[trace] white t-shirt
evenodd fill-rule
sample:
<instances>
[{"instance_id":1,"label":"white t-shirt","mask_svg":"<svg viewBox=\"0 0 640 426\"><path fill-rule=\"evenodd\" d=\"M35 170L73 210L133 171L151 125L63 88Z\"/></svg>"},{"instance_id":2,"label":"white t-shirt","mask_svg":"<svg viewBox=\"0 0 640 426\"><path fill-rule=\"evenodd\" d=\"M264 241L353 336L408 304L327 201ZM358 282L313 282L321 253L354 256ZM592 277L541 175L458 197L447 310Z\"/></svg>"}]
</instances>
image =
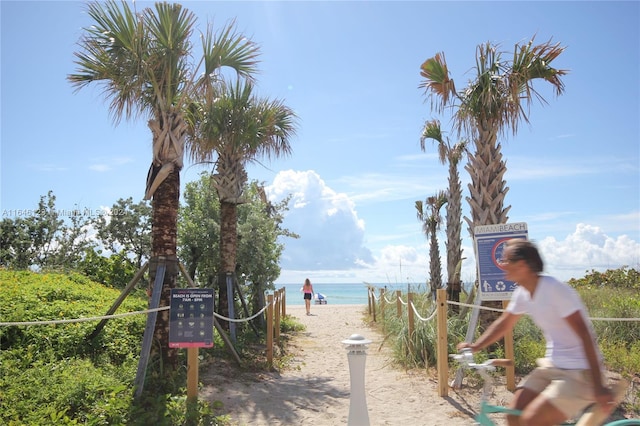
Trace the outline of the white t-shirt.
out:
<instances>
[{"instance_id":1,"label":"white t-shirt","mask_svg":"<svg viewBox=\"0 0 640 426\"><path fill-rule=\"evenodd\" d=\"M568 369L588 369L589 365L581 341L565 319L576 311L580 311L588 327L595 345L594 332L585 307L576 291L567 284L549 276L540 276L534 295L532 299L528 290L519 286L514 292L506 310L517 315L526 314L530 315L535 324L542 330L546 341L546 352L545 357L549 358L557 368ZM602 356L598 353L600 361Z\"/></svg>"}]
</instances>

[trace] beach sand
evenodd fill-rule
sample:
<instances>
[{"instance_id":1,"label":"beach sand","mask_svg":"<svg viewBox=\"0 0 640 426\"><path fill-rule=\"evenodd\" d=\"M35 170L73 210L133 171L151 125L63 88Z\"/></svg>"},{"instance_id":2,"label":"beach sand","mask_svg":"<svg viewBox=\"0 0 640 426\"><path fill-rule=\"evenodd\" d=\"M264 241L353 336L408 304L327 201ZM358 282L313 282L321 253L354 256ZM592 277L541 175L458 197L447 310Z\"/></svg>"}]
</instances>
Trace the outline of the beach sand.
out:
<instances>
[{"instance_id":1,"label":"beach sand","mask_svg":"<svg viewBox=\"0 0 640 426\"><path fill-rule=\"evenodd\" d=\"M289 340L287 352L294 357L276 372L238 372L230 366L225 367L219 365L203 366L199 379L203 383L199 397L208 401L221 401L223 405L221 412L229 414L235 423L242 426L303 425L331 426L348 424L350 402L350 376L347 351L342 341L354 334L359 334L372 341L367 350L364 385L370 425L435 426L452 426L473 424L472 418L479 404L480 390L464 386L462 390L449 389L448 397L438 397L435 369L404 370L393 365L389 343L384 343L382 334L369 326L370 321L364 305L311 305L311 316L305 315L305 306L287 306L287 314L297 318L307 329ZM496 401L504 403L512 394L503 388L496 392Z\"/></svg>"}]
</instances>

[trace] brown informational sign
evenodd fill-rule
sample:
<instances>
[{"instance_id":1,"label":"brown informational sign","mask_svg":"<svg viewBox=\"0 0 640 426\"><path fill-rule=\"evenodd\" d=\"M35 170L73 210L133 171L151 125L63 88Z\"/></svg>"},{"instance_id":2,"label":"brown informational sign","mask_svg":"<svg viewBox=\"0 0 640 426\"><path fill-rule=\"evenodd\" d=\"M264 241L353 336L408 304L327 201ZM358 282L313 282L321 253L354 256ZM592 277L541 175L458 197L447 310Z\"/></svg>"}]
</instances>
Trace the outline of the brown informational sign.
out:
<instances>
[{"instance_id":1,"label":"brown informational sign","mask_svg":"<svg viewBox=\"0 0 640 426\"><path fill-rule=\"evenodd\" d=\"M208 348L213 347L213 334L214 322L213 324L214 300L213 289L201 289L191 288L189 289L171 289L169 344L169 348L187 348L191 347L196 348Z\"/></svg>"}]
</instances>

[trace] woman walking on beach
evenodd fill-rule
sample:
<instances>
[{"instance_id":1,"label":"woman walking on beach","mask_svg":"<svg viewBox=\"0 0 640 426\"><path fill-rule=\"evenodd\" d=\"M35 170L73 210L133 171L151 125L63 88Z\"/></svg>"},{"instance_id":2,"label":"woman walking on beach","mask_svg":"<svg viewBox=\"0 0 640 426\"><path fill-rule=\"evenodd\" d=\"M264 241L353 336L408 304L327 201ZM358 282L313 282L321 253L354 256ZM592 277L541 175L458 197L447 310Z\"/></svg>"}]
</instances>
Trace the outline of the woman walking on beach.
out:
<instances>
[{"instance_id":1,"label":"woman walking on beach","mask_svg":"<svg viewBox=\"0 0 640 426\"><path fill-rule=\"evenodd\" d=\"M303 295L305 303L306 311L306 315L311 315L310 312L311 300L313 296L314 292L313 287L309 279L307 278L306 278L302 287L300 291L303 292Z\"/></svg>"}]
</instances>

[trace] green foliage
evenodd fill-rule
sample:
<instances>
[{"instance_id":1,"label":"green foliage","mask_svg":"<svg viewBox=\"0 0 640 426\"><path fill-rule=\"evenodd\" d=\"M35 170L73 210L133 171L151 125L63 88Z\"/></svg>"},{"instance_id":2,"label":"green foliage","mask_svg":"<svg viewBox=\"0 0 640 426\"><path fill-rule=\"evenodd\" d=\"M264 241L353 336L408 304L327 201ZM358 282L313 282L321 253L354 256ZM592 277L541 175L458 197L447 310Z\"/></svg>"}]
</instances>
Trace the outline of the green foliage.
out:
<instances>
[{"instance_id":1,"label":"green foliage","mask_svg":"<svg viewBox=\"0 0 640 426\"><path fill-rule=\"evenodd\" d=\"M0 423L31 424L43 424L43 419L51 419L44 424L124 424L130 402L130 377L135 375L135 365L144 324L144 316L132 316L110 321L95 341L86 340L97 321L50 325L0 327L0 359L5 373L0 378L0 388L4 391L0 403ZM44 321L88 317L102 315L118 296L118 292L99 286L80 274L38 274L33 272L0 270L0 317L6 322ZM146 298L131 296L120 309L125 311L146 310Z\"/></svg>"},{"instance_id":2,"label":"green foliage","mask_svg":"<svg viewBox=\"0 0 640 426\"><path fill-rule=\"evenodd\" d=\"M66 275L50 273L40 274L27 271L0 271L0 282L3 290L0 294L0 317L6 322L49 321L88 317L103 315L120 294L116 291L97 285L82 275L75 273ZM53 349L52 356L57 360L78 356L87 356L100 358L119 363L137 355L135 348L140 345L139 335L144 331L144 316L131 316L110 321L99 336L93 342L86 339L96 326L96 321L79 322L66 324L28 326L14 326L0 328L0 346L4 349L15 347L27 347L29 353L46 352ZM140 295L128 297L116 313L143 310L147 308L147 298Z\"/></svg>"},{"instance_id":3,"label":"green foliage","mask_svg":"<svg viewBox=\"0 0 640 426\"><path fill-rule=\"evenodd\" d=\"M285 316L281 318L280 327L280 331L283 333L288 333L302 331L305 329L305 326L293 317L289 315L285 315Z\"/></svg>"},{"instance_id":4,"label":"green foliage","mask_svg":"<svg viewBox=\"0 0 640 426\"><path fill-rule=\"evenodd\" d=\"M42 195L37 209L25 211L23 215L14 219L4 218L0 224L0 265L11 269L66 270L78 270L97 282L121 289L129 282L141 265L142 260L149 257L150 249L150 207L143 202L134 205L131 199L119 200L107 211L94 218L93 211L86 209L76 209L69 211L56 209L54 192L49 191L46 197ZM98 240L88 238L88 233L91 226L96 230ZM109 249L113 253L108 257L102 255L103 251L98 246Z\"/></svg>"},{"instance_id":5,"label":"green foliage","mask_svg":"<svg viewBox=\"0 0 640 426\"><path fill-rule=\"evenodd\" d=\"M640 341L631 342L627 345L620 345L618 342L606 339L600 340L600 346L608 367L612 370L620 373L626 377L631 377L639 372L640 372Z\"/></svg>"},{"instance_id":6,"label":"green foliage","mask_svg":"<svg viewBox=\"0 0 640 426\"><path fill-rule=\"evenodd\" d=\"M100 334L92 340L86 340L97 324L97 320L50 325L16 325L0 327L0 425L70 425L79 424L102 425L232 425L230 417L221 413L222 403L200 401L188 403L185 395L186 367L167 373L150 361L144 391L139 400L133 400L133 387L145 324L145 315L134 315L109 320ZM96 283L81 274L36 273L28 271L12 271L0 269L0 318L5 322L45 321L95 317L103 315L118 297L121 292ZM251 329L246 333L238 335L239 349L246 368L266 368L263 335L256 336ZM146 310L148 301L146 293L140 292L129 295L116 313ZM201 357L225 358L229 356L219 335L215 333L214 349L200 351ZM305 328L291 316L285 316L280 323L282 333ZM287 359L284 334L276 364L281 366ZM180 358L183 366L186 358L183 352Z\"/></svg>"},{"instance_id":7,"label":"green foliage","mask_svg":"<svg viewBox=\"0 0 640 426\"><path fill-rule=\"evenodd\" d=\"M178 234L178 256L184 263L190 276L202 286L210 288L216 283L220 235L220 210L216 192L211 186L208 174L202 173L199 180L187 183L184 193L184 204L179 211Z\"/></svg>"},{"instance_id":8,"label":"green foliage","mask_svg":"<svg viewBox=\"0 0 640 426\"><path fill-rule=\"evenodd\" d=\"M56 359L53 348L36 355L41 359L35 359L28 365L19 365L21 350L15 349L2 353L3 369L9 374L3 374L0 378L0 387L3 391L0 401L0 423L37 425L44 424L89 424L102 425L125 424L127 412L131 402L130 385L122 378L135 374L135 365L131 363L116 370L97 367L89 360L76 358ZM34 357L34 351L29 350L29 356Z\"/></svg>"},{"instance_id":9,"label":"green foliage","mask_svg":"<svg viewBox=\"0 0 640 426\"><path fill-rule=\"evenodd\" d=\"M155 397L150 396L140 404L133 406L127 425L134 426L145 426L149 425L160 426L174 426L178 425L201 426L222 426L232 424L228 415L216 415L216 408L219 404L210 404L205 401L199 400L192 402L187 400L186 393L186 389L176 389L175 395L158 395Z\"/></svg>"},{"instance_id":10,"label":"green foliage","mask_svg":"<svg viewBox=\"0 0 640 426\"><path fill-rule=\"evenodd\" d=\"M613 270L608 270L604 272L600 272L593 270L582 278L578 279L571 279L567 282L572 286L579 289L592 289L596 288L640 290L640 270L626 266Z\"/></svg>"},{"instance_id":11,"label":"green foliage","mask_svg":"<svg viewBox=\"0 0 640 426\"><path fill-rule=\"evenodd\" d=\"M594 271L580 279L573 279L568 282L576 288L588 308L591 318L617 318L621 319L640 318L640 271L626 267L614 270L608 270L602 273ZM593 320L596 333L601 341L615 342L628 350L632 344L640 339L640 323L636 321L619 321Z\"/></svg>"},{"instance_id":12,"label":"green foliage","mask_svg":"<svg viewBox=\"0 0 640 426\"><path fill-rule=\"evenodd\" d=\"M86 211L77 208L68 211L56 209L55 202L56 198L50 190L46 196L41 196L37 209L16 212L16 219L4 218L0 224L0 266L18 269L26 269L32 267L43 269L72 269L80 259L83 252L94 245L88 237L87 226L89 222L89 216Z\"/></svg>"},{"instance_id":13,"label":"green foliage","mask_svg":"<svg viewBox=\"0 0 640 426\"><path fill-rule=\"evenodd\" d=\"M637 270L624 267L617 270L611 270L604 273L595 272L579 280L570 280L571 285L577 288L592 318L611 318L612 320L593 320L594 328L608 369L629 377L640 371L640 323L636 321L615 321L616 318L629 319L640 319L640 294L637 290L639 274ZM379 312L378 317L382 323L380 327L385 334L385 343L393 346L395 361L406 367L426 367L435 365L437 333L435 320L423 321L416 319L413 336L408 336L407 307L403 307L402 315L398 318L396 305L386 303L384 313ZM537 359L544 356L545 350L544 338L541 332L531 319L525 316L516 325L514 333L515 366L517 374L525 374L535 367ZM448 353L455 353L457 343L464 341L470 318L470 311L462 317L455 315L451 315L448 320ZM429 317L434 308L428 290L421 293L414 293L413 300L417 310L423 318ZM503 350L499 347L491 357L504 357ZM404 292L400 297L406 302L408 296ZM482 352L480 358L490 355ZM376 309L380 309L379 301Z\"/></svg>"},{"instance_id":14,"label":"green foliage","mask_svg":"<svg viewBox=\"0 0 640 426\"><path fill-rule=\"evenodd\" d=\"M437 332L435 320L423 321L414 316L414 330L413 335L409 336L408 327L408 306L402 306L402 315L398 317L396 304L390 304L386 303L384 311L378 314L383 322L383 329L385 336L385 341L392 346L396 360L400 365L422 368L435 365L437 358L436 348ZM414 292L412 300L418 314L423 318L430 317L437 305L433 302L430 291ZM467 324L452 316L448 321L448 329L451 337L448 342L450 354L455 352L455 344L464 339L465 331L463 327ZM407 293L401 293L401 299L407 303Z\"/></svg>"},{"instance_id":15,"label":"green foliage","mask_svg":"<svg viewBox=\"0 0 640 426\"><path fill-rule=\"evenodd\" d=\"M97 216L92 222L104 247L115 253L131 255L135 260L135 269L139 269L142 265L144 259L149 259L151 251L151 220L152 210L149 202L143 201L133 204L133 199L130 197L126 199L119 199L103 214Z\"/></svg>"},{"instance_id":16,"label":"green foliage","mask_svg":"<svg viewBox=\"0 0 640 426\"><path fill-rule=\"evenodd\" d=\"M239 281L241 285L261 283L261 292L274 288L273 283L280 274L279 261L284 245L277 240L281 236L295 236L280 226L283 214L287 207L288 200L277 205L269 205L269 210L260 197L258 182L251 182L243 191L247 202L238 206L237 228L238 236L237 259L237 275L245 277ZM179 232L179 254L191 276L201 285L212 288L219 272L220 206L217 193L211 184L211 174L203 172L198 181L188 182L184 193L185 205L180 209ZM248 294L253 293L253 288L247 287L242 289Z\"/></svg>"},{"instance_id":17,"label":"green foliage","mask_svg":"<svg viewBox=\"0 0 640 426\"><path fill-rule=\"evenodd\" d=\"M298 237L281 226L284 212L287 208L289 198L275 205L267 203L262 199L260 188L257 182L252 182L244 188L243 195L246 202L237 207L237 253L236 278L251 315L260 311L264 306L264 292L274 289L274 282L280 274L279 262L284 246L278 239L283 236ZM185 203L180 210L178 229L179 256L184 262L189 275L201 286L217 289L217 280L220 269L220 204L217 193L212 186L210 173L203 172L198 181L187 183L184 195ZM243 312L243 307L236 298L236 312ZM247 324L240 324L241 328Z\"/></svg>"},{"instance_id":18,"label":"green foliage","mask_svg":"<svg viewBox=\"0 0 640 426\"><path fill-rule=\"evenodd\" d=\"M124 250L109 257L102 256L102 250L87 250L83 258L77 265L77 270L81 272L94 281L113 288L122 289L132 280L139 268L128 256Z\"/></svg>"},{"instance_id":19,"label":"green foliage","mask_svg":"<svg viewBox=\"0 0 640 426\"><path fill-rule=\"evenodd\" d=\"M0 327L0 424L15 425L66 425L81 424L104 425L192 424L211 425L226 424L225 418L214 416L210 407L201 402L195 407L188 407L176 393L184 394L175 383L185 383L185 377L176 377L170 393L156 395L150 405L149 398L141 402L133 401L132 384L135 377L145 323L145 315L135 315L110 320L99 335L92 340L86 340L97 324L96 320L53 325L9 326ZM0 318L5 322L46 321L93 317L103 315L118 297L118 291L100 285L77 273L63 274L0 270ZM147 308L146 294L131 294L123 303L116 313L139 311ZM163 379L149 376L147 386L156 390L162 387L153 381ZM154 421L144 422L150 416L154 417Z\"/></svg>"},{"instance_id":20,"label":"green foliage","mask_svg":"<svg viewBox=\"0 0 640 426\"><path fill-rule=\"evenodd\" d=\"M515 359L515 371L520 374L525 374L532 370L536 365L536 360L544 356L545 352L544 338L540 330L529 317L523 317L516 325L513 332Z\"/></svg>"}]
</instances>

